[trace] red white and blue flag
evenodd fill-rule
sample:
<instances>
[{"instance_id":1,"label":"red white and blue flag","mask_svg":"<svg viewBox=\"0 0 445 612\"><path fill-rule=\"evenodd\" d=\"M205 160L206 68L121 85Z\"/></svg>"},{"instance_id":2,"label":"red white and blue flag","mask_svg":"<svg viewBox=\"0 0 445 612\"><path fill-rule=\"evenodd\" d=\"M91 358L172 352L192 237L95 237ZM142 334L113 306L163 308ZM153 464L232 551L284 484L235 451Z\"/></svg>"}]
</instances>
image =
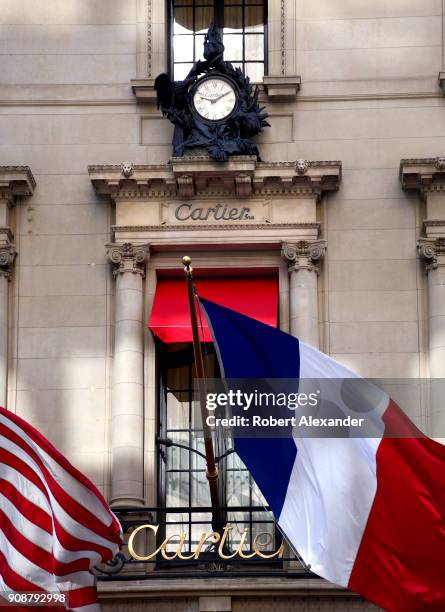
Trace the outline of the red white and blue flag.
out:
<instances>
[{"instance_id":1,"label":"red white and blue flag","mask_svg":"<svg viewBox=\"0 0 445 612\"><path fill-rule=\"evenodd\" d=\"M390 398L374 386L371 411L368 397L355 394L358 412L364 404L378 431L367 437L298 437L291 431L289 436L261 438L257 435L234 437L235 449L251 473L273 511L281 529L312 571L325 579L359 593L389 612L437 612L445 610L445 447L421 434ZM351 379L359 377L328 356L283 332L202 298L201 303L214 339L223 376L227 379L294 379L298 382L304 379Z\"/></svg>"},{"instance_id":2,"label":"red white and blue flag","mask_svg":"<svg viewBox=\"0 0 445 612\"><path fill-rule=\"evenodd\" d=\"M85 612L95 612L99 610L93 566L112 559L118 551L122 542L122 531L119 523L96 487L61 455L36 429L9 411L0 407L0 591L4 593L51 594L63 594L65 603L57 608ZM21 603L23 610L27 603Z\"/></svg>"}]
</instances>

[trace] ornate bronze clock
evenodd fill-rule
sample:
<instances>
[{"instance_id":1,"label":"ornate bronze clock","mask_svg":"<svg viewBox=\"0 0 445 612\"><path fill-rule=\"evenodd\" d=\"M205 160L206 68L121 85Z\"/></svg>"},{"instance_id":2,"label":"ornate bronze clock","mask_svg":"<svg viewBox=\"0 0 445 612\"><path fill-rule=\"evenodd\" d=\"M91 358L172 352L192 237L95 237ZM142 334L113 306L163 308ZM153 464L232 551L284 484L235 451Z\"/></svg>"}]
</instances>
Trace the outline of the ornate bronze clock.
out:
<instances>
[{"instance_id":1,"label":"ornate bronze clock","mask_svg":"<svg viewBox=\"0 0 445 612\"><path fill-rule=\"evenodd\" d=\"M205 148L211 157L219 161L226 161L230 155L256 155L259 160L258 148L250 139L269 125L266 120L267 115L258 104L258 86L254 87L240 69L223 60L224 47L217 27L212 23L205 37L204 46L204 61L197 61L184 81L173 82L165 72L155 79L158 105L162 112L175 126L173 138L173 156L182 157L189 150Z\"/></svg>"},{"instance_id":2,"label":"ornate bronze clock","mask_svg":"<svg viewBox=\"0 0 445 612\"><path fill-rule=\"evenodd\" d=\"M239 97L238 88L235 82L222 75L215 74L211 74L202 78L195 83L191 89L190 95L191 99L191 109L201 120L209 122L217 122L226 120L233 114L236 109Z\"/></svg>"}]
</instances>

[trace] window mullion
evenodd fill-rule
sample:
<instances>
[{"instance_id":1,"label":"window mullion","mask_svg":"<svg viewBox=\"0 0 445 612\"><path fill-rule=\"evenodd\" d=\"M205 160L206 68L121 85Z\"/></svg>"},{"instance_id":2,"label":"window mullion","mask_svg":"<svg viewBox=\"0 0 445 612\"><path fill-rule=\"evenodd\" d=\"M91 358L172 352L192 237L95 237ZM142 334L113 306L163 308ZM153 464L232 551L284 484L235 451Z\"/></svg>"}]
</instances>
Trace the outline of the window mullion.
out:
<instances>
[{"instance_id":1,"label":"window mullion","mask_svg":"<svg viewBox=\"0 0 445 612\"><path fill-rule=\"evenodd\" d=\"M221 35L223 33L224 23L224 2L221 2L217 0L214 0L214 21L217 26L221 31Z\"/></svg>"},{"instance_id":2,"label":"window mullion","mask_svg":"<svg viewBox=\"0 0 445 612\"><path fill-rule=\"evenodd\" d=\"M242 67L244 73L245 71L245 64L246 60L245 55L245 0L243 0L242 5L242 20L241 29L242 35L241 33L242 39Z\"/></svg>"}]
</instances>

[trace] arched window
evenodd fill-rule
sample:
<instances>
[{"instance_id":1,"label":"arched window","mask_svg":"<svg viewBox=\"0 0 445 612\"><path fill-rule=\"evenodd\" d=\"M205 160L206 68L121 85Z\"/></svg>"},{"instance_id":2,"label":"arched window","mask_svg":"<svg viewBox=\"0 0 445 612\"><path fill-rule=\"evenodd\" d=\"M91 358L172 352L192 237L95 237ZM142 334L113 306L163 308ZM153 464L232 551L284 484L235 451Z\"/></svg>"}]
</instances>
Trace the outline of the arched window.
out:
<instances>
[{"instance_id":1,"label":"arched window","mask_svg":"<svg viewBox=\"0 0 445 612\"><path fill-rule=\"evenodd\" d=\"M193 63L202 57L204 36L211 22L215 22L222 32L225 49L224 58L235 66L239 66L253 82L260 82L265 72L265 50L266 6L264 0L170 0L170 70L176 80L183 79L192 67Z\"/></svg>"}]
</instances>

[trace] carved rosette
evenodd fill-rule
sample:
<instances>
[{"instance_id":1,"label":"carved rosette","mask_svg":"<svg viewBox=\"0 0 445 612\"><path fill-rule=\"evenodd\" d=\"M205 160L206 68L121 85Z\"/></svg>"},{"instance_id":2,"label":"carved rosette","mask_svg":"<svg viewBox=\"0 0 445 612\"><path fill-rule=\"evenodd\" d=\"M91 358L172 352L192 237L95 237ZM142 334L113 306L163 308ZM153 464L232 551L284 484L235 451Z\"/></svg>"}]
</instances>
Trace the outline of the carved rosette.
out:
<instances>
[{"instance_id":1,"label":"carved rosette","mask_svg":"<svg viewBox=\"0 0 445 612\"><path fill-rule=\"evenodd\" d=\"M418 243L418 250L420 258L424 260L426 273L441 266L445 266L445 237L439 237L435 238L419 238Z\"/></svg>"},{"instance_id":2,"label":"carved rosette","mask_svg":"<svg viewBox=\"0 0 445 612\"><path fill-rule=\"evenodd\" d=\"M128 272L135 274L140 274L143 278L145 275L145 265L149 257L149 244L140 244L124 243L122 244L110 243L106 244L108 261L113 265L113 275L116 277L121 274Z\"/></svg>"},{"instance_id":3,"label":"carved rosette","mask_svg":"<svg viewBox=\"0 0 445 612\"><path fill-rule=\"evenodd\" d=\"M315 240L313 241L301 240L294 243L286 243L282 245L282 251L281 253L284 260L288 262L289 272L297 271L303 269L309 270L319 274L319 268L317 264L324 256L326 249L326 240Z\"/></svg>"},{"instance_id":4,"label":"carved rosette","mask_svg":"<svg viewBox=\"0 0 445 612\"><path fill-rule=\"evenodd\" d=\"M16 255L16 252L13 244L12 243L0 246L0 277L4 277L9 280L11 279L13 266Z\"/></svg>"}]
</instances>

